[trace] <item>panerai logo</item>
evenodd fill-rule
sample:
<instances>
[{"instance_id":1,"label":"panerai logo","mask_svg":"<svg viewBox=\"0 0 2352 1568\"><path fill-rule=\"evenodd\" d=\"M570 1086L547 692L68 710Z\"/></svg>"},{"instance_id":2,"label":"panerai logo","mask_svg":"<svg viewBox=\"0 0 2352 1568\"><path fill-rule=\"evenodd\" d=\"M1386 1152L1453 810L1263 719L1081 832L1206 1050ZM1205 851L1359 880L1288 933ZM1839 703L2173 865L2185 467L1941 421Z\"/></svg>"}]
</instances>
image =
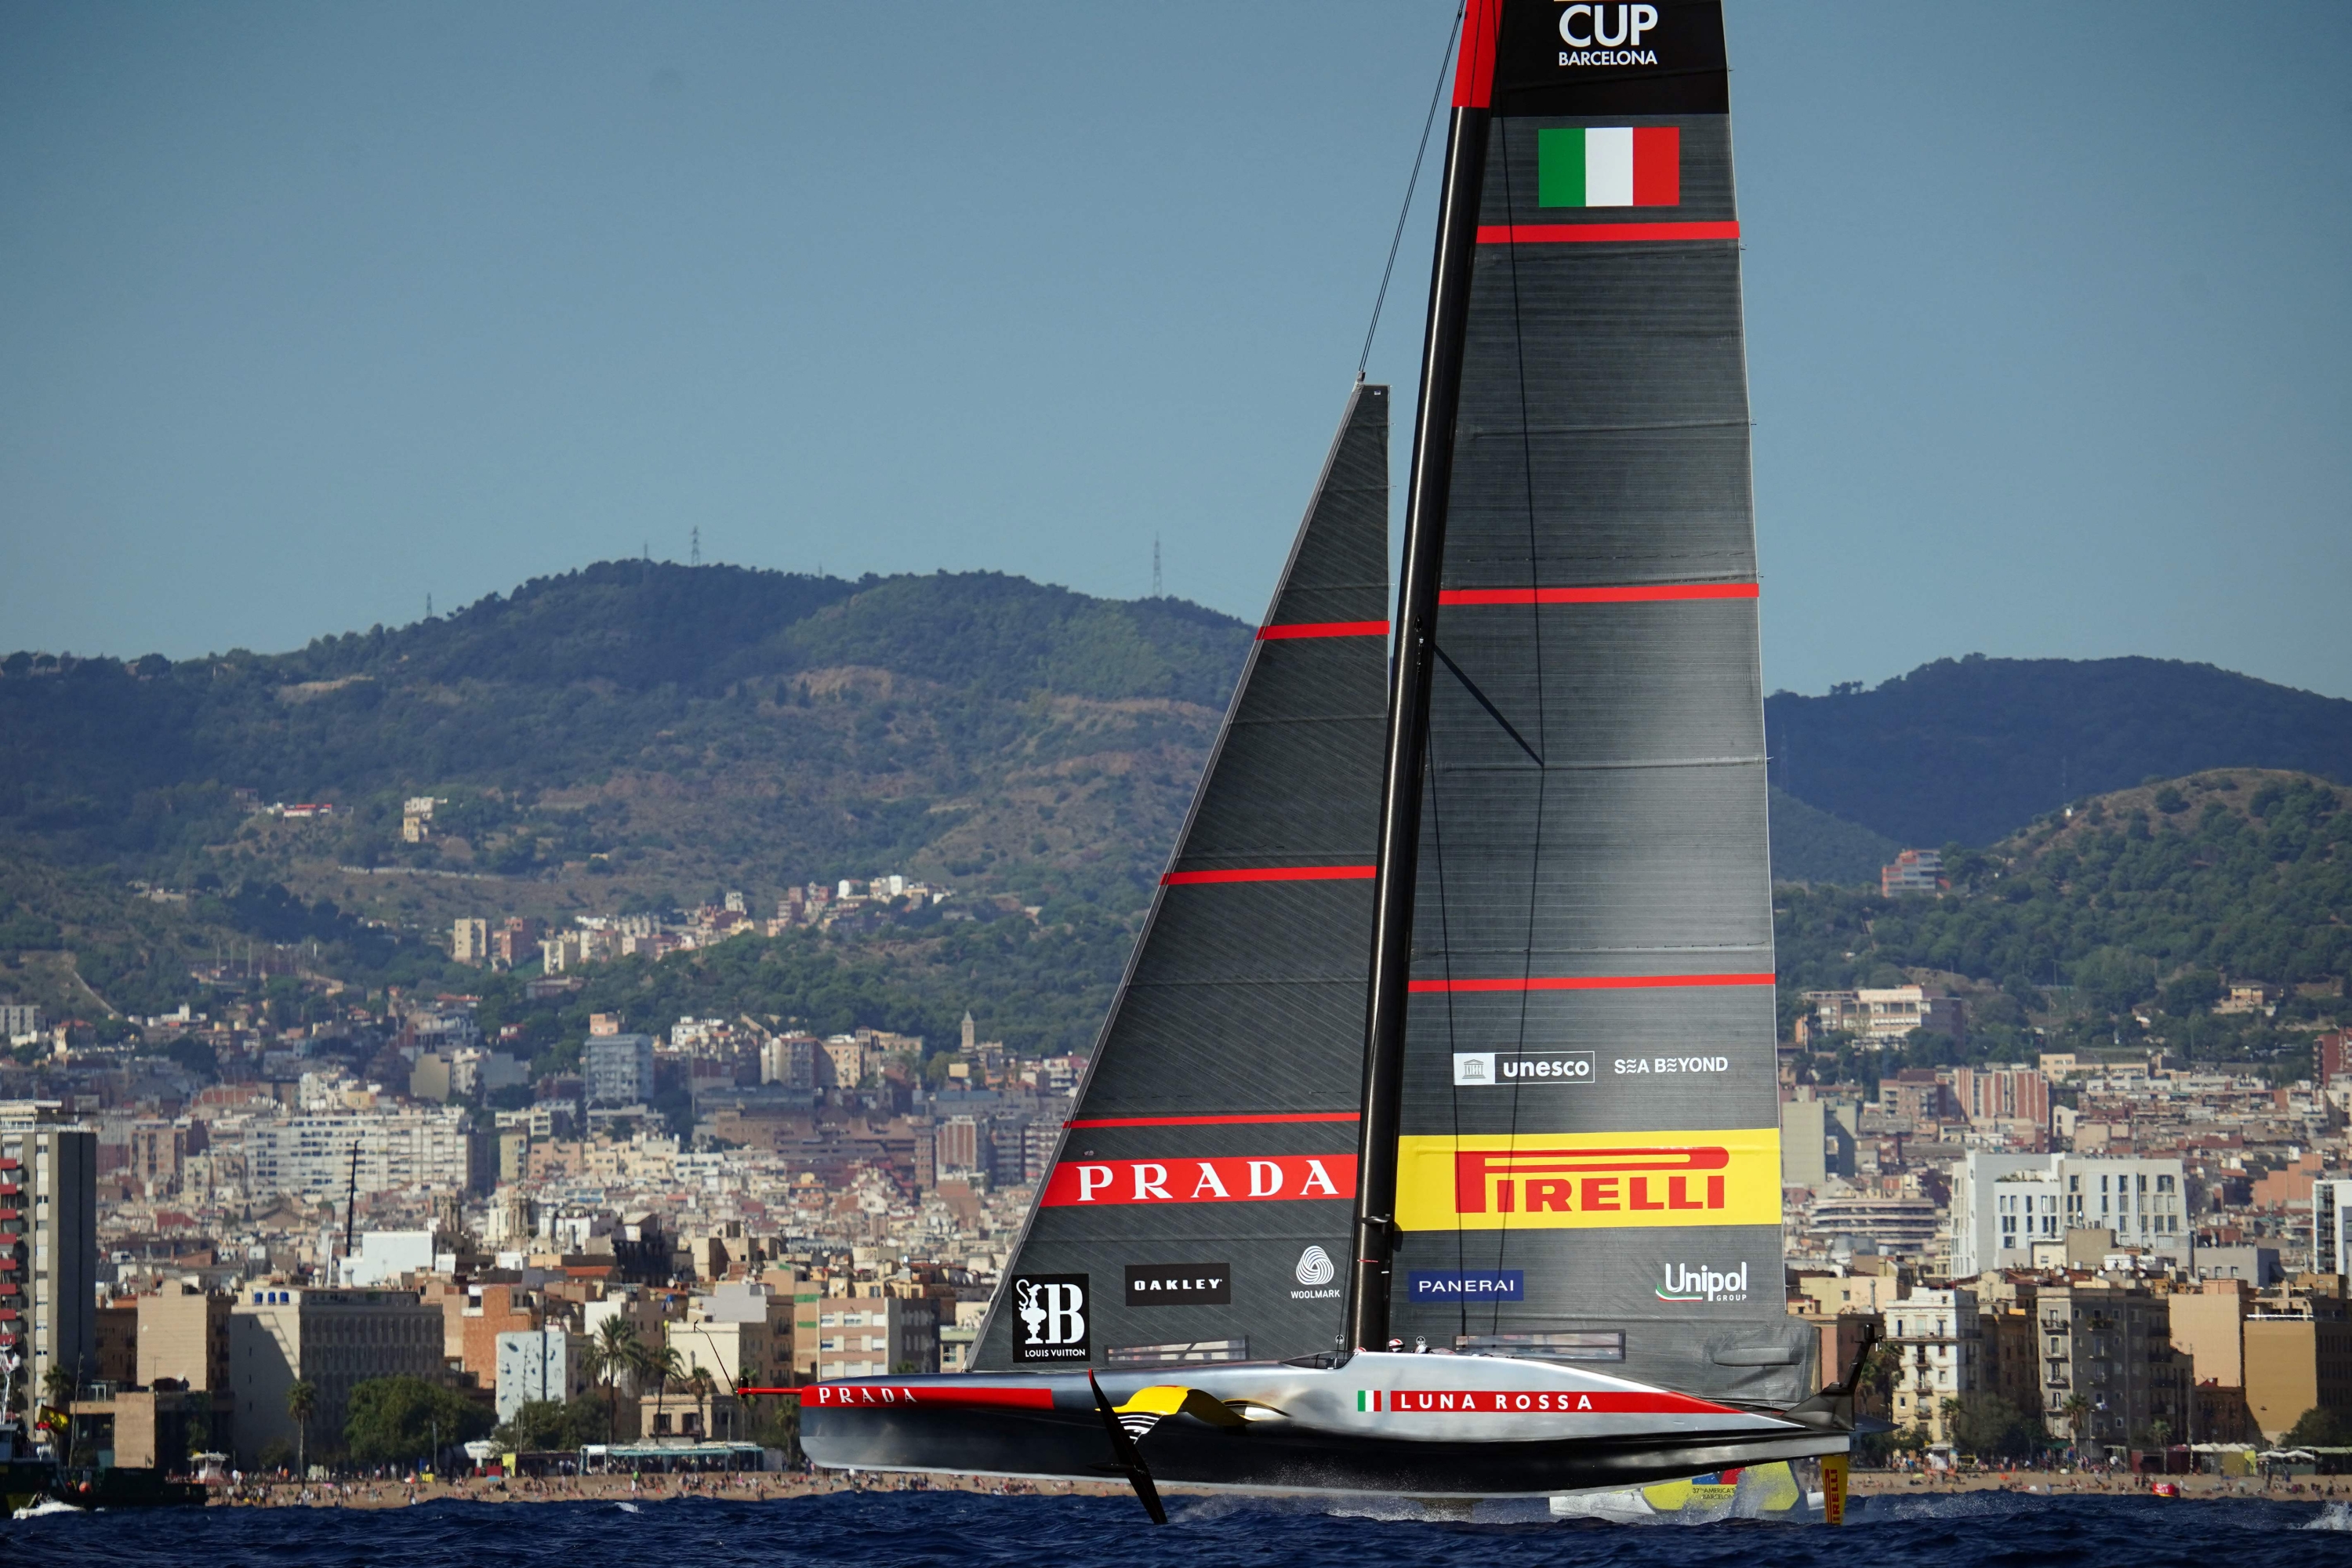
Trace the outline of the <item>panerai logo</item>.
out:
<instances>
[{"instance_id":1,"label":"panerai logo","mask_svg":"<svg viewBox=\"0 0 2352 1568\"><path fill-rule=\"evenodd\" d=\"M1658 26L1658 8L1649 4L1584 3L1580 0L1563 8L1559 26L1559 39L1570 47L1560 51L1559 65L1656 65L1655 50L1643 47L1643 36Z\"/></svg>"},{"instance_id":2,"label":"panerai logo","mask_svg":"<svg viewBox=\"0 0 2352 1568\"><path fill-rule=\"evenodd\" d=\"M1083 1274L1045 1276L1015 1276L1012 1281L1013 1300L1021 1326L1014 1335L1013 1358L1016 1362L1087 1361L1089 1331L1087 1314L1088 1277Z\"/></svg>"},{"instance_id":3,"label":"panerai logo","mask_svg":"<svg viewBox=\"0 0 2352 1568\"><path fill-rule=\"evenodd\" d=\"M1664 1283L1654 1293L1660 1300L1670 1301L1741 1302L1747 1300L1748 1287L1748 1264L1743 1260L1735 1269L1726 1271L1706 1267L1696 1268L1673 1261L1663 1265Z\"/></svg>"}]
</instances>

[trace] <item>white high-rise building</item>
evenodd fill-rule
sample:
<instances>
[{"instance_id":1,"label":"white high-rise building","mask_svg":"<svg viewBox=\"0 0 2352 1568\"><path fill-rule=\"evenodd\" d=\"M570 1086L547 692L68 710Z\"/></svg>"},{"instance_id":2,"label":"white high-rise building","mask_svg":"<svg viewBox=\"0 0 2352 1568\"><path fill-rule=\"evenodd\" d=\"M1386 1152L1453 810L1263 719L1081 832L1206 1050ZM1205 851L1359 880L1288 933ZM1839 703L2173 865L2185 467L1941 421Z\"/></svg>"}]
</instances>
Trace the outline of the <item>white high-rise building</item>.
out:
<instances>
[{"instance_id":1,"label":"white high-rise building","mask_svg":"<svg viewBox=\"0 0 2352 1568\"><path fill-rule=\"evenodd\" d=\"M56 1101L0 1101L0 1282L15 1287L15 1293L0 1297L0 1352L14 1352L23 1358L16 1386L38 1402L46 1375L53 1365L83 1379L96 1376L97 1195L98 1132L65 1118Z\"/></svg>"},{"instance_id":2,"label":"white high-rise building","mask_svg":"<svg viewBox=\"0 0 2352 1568\"><path fill-rule=\"evenodd\" d=\"M2190 1267L2194 1218L2188 1211L2185 1175L2180 1159L1972 1152L1952 1165L1952 1279L1968 1279L1990 1269L2032 1267L2035 1243L2062 1244L2069 1229L2112 1229L2117 1248L2133 1247L2160 1255L2181 1269Z\"/></svg>"}]
</instances>

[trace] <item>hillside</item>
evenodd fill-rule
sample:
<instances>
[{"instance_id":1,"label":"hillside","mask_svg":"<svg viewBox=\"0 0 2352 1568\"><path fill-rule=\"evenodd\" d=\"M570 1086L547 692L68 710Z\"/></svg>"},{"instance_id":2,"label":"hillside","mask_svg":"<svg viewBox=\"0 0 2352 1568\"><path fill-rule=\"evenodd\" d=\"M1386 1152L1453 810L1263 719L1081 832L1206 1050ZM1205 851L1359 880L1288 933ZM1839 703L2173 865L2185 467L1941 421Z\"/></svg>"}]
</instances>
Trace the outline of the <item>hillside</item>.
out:
<instances>
[{"instance_id":1,"label":"hillside","mask_svg":"<svg viewBox=\"0 0 2352 1568\"><path fill-rule=\"evenodd\" d=\"M1933 662L1867 690L1843 687L1822 698L1775 692L1765 704L1776 784L1822 812L1914 847L1990 844L2069 801L2209 769L2257 767L2294 771L2352 783L2352 701L2320 697L2203 665L2152 659L1997 659L1973 656Z\"/></svg>"},{"instance_id":2,"label":"hillside","mask_svg":"<svg viewBox=\"0 0 2352 1568\"><path fill-rule=\"evenodd\" d=\"M2352 958L2352 791L2307 774L2232 768L2095 796L2070 816L2053 813L1990 848L1955 857L1948 895L1896 898L1835 887L1779 889L1776 922L1784 1024L1796 1016L1801 991L1925 981L1972 997L1971 1058L2029 1060L2035 1050L2157 1044L2200 1060L2271 1059L2294 1077L2307 1058L2311 1030L2340 1012ZM2210 1009L2228 982L2268 984L2281 992L2276 1014L2214 1015Z\"/></svg>"},{"instance_id":3,"label":"hillside","mask_svg":"<svg viewBox=\"0 0 2352 1568\"><path fill-rule=\"evenodd\" d=\"M627 899L698 901L723 886L770 902L787 884L894 870L1037 898L1079 889L1132 906L1165 851L1250 637L1241 622L1173 600L1117 604L992 574L845 580L622 561L528 584L438 619L320 639L295 654L64 661L19 653L0 663L0 837L59 859L184 886L205 871L271 880L394 921L433 919L458 902L547 914ZM331 802L334 817L297 823L240 810L237 789L261 801ZM443 800L432 843L401 843L401 804L414 795ZM499 879L456 900L447 877L348 877L337 866Z\"/></svg>"}]
</instances>

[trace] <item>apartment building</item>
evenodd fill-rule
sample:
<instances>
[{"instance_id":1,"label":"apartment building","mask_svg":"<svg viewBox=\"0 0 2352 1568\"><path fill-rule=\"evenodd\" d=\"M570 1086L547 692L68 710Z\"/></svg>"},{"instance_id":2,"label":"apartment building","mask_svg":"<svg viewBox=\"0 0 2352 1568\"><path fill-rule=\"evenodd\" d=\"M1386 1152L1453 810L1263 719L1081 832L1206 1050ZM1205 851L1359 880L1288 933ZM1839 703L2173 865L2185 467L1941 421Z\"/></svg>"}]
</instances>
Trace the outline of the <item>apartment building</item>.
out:
<instances>
[{"instance_id":1,"label":"apartment building","mask_svg":"<svg viewBox=\"0 0 2352 1568\"><path fill-rule=\"evenodd\" d=\"M1981 1333L1976 1292L1965 1287L1915 1290L1885 1309L1888 1342L1895 1355L1897 1367L1892 1417L1898 1427L1915 1426L1925 1428L1933 1443L1951 1442L1950 1415L1945 1405L1978 1387Z\"/></svg>"},{"instance_id":2,"label":"apartment building","mask_svg":"<svg viewBox=\"0 0 2352 1568\"><path fill-rule=\"evenodd\" d=\"M938 1370L939 1345L937 1305L928 1299L875 1295L828 1297L822 1301L818 1321L817 1374L823 1378L884 1375L900 1372L924 1373Z\"/></svg>"},{"instance_id":3,"label":"apartment building","mask_svg":"<svg viewBox=\"0 0 2352 1568\"><path fill-rule=\"evenodd\" d=\"M585 1342L558 1327L503 1331L495 1337L495 1407L500 1422L511 1421L525 1403L568 1401L583 1395L589 1387L585 1366Z\"/></svg>"},{"instance_id":4,"label":"apartment building","mask_svg":"<svg viewBox=\"0 0 2352 1568\"><path fill-rule=\"evenodd\" d=\"M2112 1229L2116 1245L2153 1253L2184 1272L2189 1268L2194 1235L2181 1160L2048 1153L2011 1154L1974 1151L1951 1166L1952 1278L1966 1278L1990 1271L2033 1266L2035 1244L2059 1244L2071 1230Z\"/></svg>"},{"instance_id":5,"label":"apartment building","mask_svg":"<svg viewBox=\"0 0 2352 1568\"><path fill-rule=\"evenodd\" d=\"M262 1448L278 1440L295 1446L299 1436L287 1407L287 1394L296 1381L309 1382L317 1393L310 1429L312 1441L341 1433L349 1418L350 1394L358 1382L404 1374L437 1382L445 1369L443 1313L409 1291L257 1286L243 1292L232 1310L230 1323L230 1391L235 1403L236 1454L240 1467L253 1468Z\"/></svg>"},{"instance_id":6,"label":"apartment building","mask_svg":"<svg viewBox=\"0 0 2352 1568\"><path fill-rule=\"evenodd\" d=\"M2042 1342L2042 1401L2046 1428L2060 1442L2075 1438L2074 1411L2081 1410L2080 1442L2103 1447L2138 1447L2154 1441L2159 1421L2168 1440L2188 1440L2193 1363L2172 1344L2168 1296L2142 1287L2096 1279L2041 1287L2037 1292L2036 1313Z\"/></svg>"},{"instance_id":7,"label":"apartment building","mask_svg":"<svg viewBox=\"0 0 2352 1568\"><path fill-rule=\"evenodd\" d=\"M53 1366L82 1380L97 1376L96 1312L99 1279L97 1192L98 1132L64 1117L58 1101L0 1101L0 1352L13 1351L24 1359L23 1376L37 1390Z\"/></svg>"},{"instance_id":8,"label":"apartment building","mask_svg":"<svg viewBox=\"0 0 2352 1568\"><path fill-rule=\"evenodd\" d=\"M1954 996L1927 994L1920 985L1802 993L1812 1012L1802 1022L1808 1039L1816 1033L1849 1032L1874 1047L1903 1041L1913 1030L1923 1028L1959 1040L1966 1037L1965 1004Z\"/></svg>"},{"instance_id":9,"label":"apartment building","mask_svg":"<svg viewBox=\"0 0 2352 1568\"><path fill-rule=\"evenodd\" d=\"M135 1302L137 1343L134 1383L152 1386L161 1380L171 1380L192 1391L224 1394L230 1388L230 1296L176 1282L156 1294L140 1296Z\"/></svg>"},{"instance_id":10,"label":"apartment building","mask_svg":"<svg viewBox=\"0 0 2352 1568\"><path fill-rule=\"evenodd\" d=\"M2352 1411L2352 1308L2332 1289L2284 1292L2257 1298L2242 1323L2246 1407L2266 1440L2278 1443L2305 1412L2317 1406L2339 1413Z\"/></svg>"}]
</instances>

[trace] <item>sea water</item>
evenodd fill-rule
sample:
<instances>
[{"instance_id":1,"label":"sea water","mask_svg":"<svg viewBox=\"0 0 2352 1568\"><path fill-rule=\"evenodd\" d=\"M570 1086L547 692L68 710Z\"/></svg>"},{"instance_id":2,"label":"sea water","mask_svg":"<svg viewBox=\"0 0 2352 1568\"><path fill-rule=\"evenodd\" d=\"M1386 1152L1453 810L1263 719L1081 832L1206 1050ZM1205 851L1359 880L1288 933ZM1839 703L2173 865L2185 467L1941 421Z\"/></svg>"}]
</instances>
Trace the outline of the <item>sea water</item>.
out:
<instances>
[{"instance_id":1,"label":"sea water","mask_svg":"<svg viewBox=\"0 0 2352 1568\"><path fill-rule=\"evenodd\" d=\"M1976 1494L1859 1499L1844 1528L1730 1520L1706 1524L1553 1520L1542 1501L1480 1504L1469 1520L1429 1517L1409 1500L1334 1502L1198 1496L1170 1498L1170 1524L1156 1530L1129 1499L995 1496L942 1493L840 1493L761 1502L707 1500L504 1503L439 1501L384 1510L215 1509L45 1517L0 1524L0 1562L33 1564L204 1564L205 1568L362 1564L395 1567L702 1568L706 1565L1004 1565L1008 1568L1134 1568L1142 1562L1261 1568L1427 1568L1441 1563L1644 1568L1811 1568L1845 1562L1856 1568L2000 1568L2042 1563L2087 1568L2252 1568L2259 1564L2352 1564L2352 1510L2340 1503Z\"/></svg>"}]
</instances>

